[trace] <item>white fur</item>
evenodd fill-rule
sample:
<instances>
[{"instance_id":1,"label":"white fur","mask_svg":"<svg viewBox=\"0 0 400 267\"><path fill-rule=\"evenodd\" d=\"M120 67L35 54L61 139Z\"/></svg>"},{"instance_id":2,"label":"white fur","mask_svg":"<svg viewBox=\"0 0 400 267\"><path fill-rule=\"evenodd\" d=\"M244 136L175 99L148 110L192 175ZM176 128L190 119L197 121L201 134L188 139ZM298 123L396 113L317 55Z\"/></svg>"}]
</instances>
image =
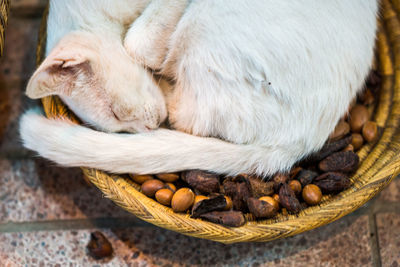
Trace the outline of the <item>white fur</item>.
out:
<instances>
[{"instance_id":1,"label":"white fur","mask_svg":"<svg viewBox=\"0 0 400 267\"><path fill-rule=\"evenodd\" d=\"M372 61L376 24L377 0L330 1L305 0L291 1L256 0L246 1L200 0L191 2L179 20L185 5L171 1L172 8L166 30L156 26L162 21L150 15L160 11L150 4L141 17L130 28L125 40L125 47L135 63L135 55L139 55L136 64L144 63L175 80L174 89L169 92L165 92L170 123L178 130L201 136L219 137L229 142L162 129L134 135L101 133L79 126L71 126L68 122L47 120L37 115L27 114L21 121L21 134L25 145L41 155L64 165L93 167L115 172L154 173L198 168L229 174L244 172L267 174L288 170L294 163L322 146L338 120L346 111L350 102L362 87ZM114 81L115 92L121 100L148 90L137 83L134 90L118 90L120 81ZM108 129L107 116L86 110L82 117L91 115L95 125L102 129ZM97 98L92 94L69 105L76 112ZM108 69L118 68L119 61L110 61ZM136 82L126 75L126 84ZM102 77L107 80L109 72L102 72ZM98 27L85 29L95 33ZM154 47L155 57L148 56ZM35 92L38 86L34 84L31 88ZM152 49L146 51L146 42ZM74 3L79 10L80 1ZM90 16L100 16L94 11ZM103 20L101 27L107 28ZM170 30L177 23L175 30Z\"/></svg>"}]
</instances>

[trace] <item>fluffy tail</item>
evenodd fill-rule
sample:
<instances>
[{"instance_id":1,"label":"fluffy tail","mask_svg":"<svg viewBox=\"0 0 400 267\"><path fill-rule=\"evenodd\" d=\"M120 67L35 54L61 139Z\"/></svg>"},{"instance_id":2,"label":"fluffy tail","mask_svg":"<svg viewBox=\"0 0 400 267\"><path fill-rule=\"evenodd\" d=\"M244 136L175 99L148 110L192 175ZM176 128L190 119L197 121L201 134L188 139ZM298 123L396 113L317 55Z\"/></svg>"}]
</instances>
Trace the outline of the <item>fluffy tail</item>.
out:
<instances>
[{"instance_id":1,"label":"fluffy tail","mask_svg":"<svg viewBox=\"0 0 400 267\"><path fill-rule=\"evenodd\" d=\"M38 152L42 156L64 166L81 166L100 169L115 173L133 173L142 174L172 172L190 169L202 169L232 175L245 172L265 175L288 169L295 162L294 158L291 163L287 154L271 148L253 145L239 145L225 142L215 138L198 137L172 130L160 129L146 133L134 134L119 134L98 132L82 126L72 124L68 121L48 119L36 113L28 112L22 116L20 124L20 133L25 147Z\"/></svg>"}]
</instances>

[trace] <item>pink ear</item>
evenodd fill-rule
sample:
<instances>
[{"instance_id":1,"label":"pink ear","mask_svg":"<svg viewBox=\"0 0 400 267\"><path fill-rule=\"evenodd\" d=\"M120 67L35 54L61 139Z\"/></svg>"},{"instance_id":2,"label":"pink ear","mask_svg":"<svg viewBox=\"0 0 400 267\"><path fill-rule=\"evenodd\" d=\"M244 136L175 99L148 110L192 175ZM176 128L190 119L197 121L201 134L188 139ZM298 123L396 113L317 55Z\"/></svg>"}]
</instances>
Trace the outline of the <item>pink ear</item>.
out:
<instances>
[{"instance_id":1,"label":"pink ear","mask_svg":"<svg viewBox=\"0 0 400 267\"><path fill-rule=\"evenodd\" d=\"M74 81L79 73L88 72L86 71L90 68L88 59L84 57L79 48L80 47L71 46L65 47L58 45L47 57L35 72L29 81L27 86L26 93L27 96L34 99L40 98L51 95L69 95L73 89Z\"/></svg>"}]
</instances>

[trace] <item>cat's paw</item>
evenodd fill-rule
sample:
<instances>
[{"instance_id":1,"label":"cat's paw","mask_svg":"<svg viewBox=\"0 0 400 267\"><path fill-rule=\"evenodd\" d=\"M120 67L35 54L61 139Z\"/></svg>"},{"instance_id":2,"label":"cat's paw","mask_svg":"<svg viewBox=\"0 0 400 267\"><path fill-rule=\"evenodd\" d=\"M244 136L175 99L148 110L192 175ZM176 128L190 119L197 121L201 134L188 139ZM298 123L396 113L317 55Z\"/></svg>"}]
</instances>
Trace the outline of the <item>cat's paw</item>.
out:
<instances>
[{"instance_id":1,"label":"cat's paw","mask_svg":"<svg viewBox=\"0 0 400 267\"><path fill-rule=\"evenodd\" d=\"M164 60L166 53L166 46L161 42L163 41L151 36L149 33L146 33L145 29L141 28L134 24L128 31L124 41L124 46L127 52L135 62L142 65L154 70L160 70Z\"/></svg>"}]
</instances>

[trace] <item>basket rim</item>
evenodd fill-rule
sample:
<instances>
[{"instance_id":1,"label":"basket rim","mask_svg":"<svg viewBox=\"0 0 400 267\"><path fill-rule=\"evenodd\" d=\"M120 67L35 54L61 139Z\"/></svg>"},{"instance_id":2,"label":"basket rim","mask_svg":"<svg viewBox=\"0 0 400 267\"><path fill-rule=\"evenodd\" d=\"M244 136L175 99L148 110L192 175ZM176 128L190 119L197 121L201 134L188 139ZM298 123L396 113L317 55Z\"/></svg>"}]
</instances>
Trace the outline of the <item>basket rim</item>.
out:
<instances>
[{"instance_id":1,"label":"basket rim","mask_svg":"<svg viewBox=\"0 0 400 267\"><path fill-rule=\"evenodd\" d=\"M383 76L381 99L374 118L384 130L379 140L373 145L365 145L358 153L361 160L360 167L352 178L352 187L334 196L324 197L321 204L307 208L295 215L279 215L275 218L261 221L248 221L244 226L232 228L197 219L190 218L188 214L175 213L169 208L162 205L138 191L138 186L126 176L110 175L102 171L82 167L84 175L108 197L118 205L142 219L155 225L187 235L227 243L258 241L267 241L290 236L304 232L334 221L354 211L376 195L400 173L400 103L400 74L394 71L395 67L400 67L400 54L393 54L394 47L400 46L400 22L396 13L400 13L400 4L392 3L387 0L383 0L382 19L379 24L378 40L379 68ZM64 117L76 122L78 122L57 97L52 96L41 99L47 117ZM39 65L43 57L46 40L46 20L48 9L46 9L42 22L37 50L37 65Z\"/></svg>"}]
</instances>

